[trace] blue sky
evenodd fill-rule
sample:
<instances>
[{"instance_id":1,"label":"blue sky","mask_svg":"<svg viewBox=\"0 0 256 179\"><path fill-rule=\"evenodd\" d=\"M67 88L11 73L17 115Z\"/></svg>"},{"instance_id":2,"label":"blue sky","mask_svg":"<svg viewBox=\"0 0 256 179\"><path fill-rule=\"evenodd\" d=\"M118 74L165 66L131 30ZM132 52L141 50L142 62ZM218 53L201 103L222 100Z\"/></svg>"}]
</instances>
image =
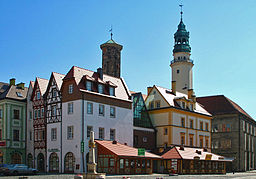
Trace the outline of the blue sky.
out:
<instances>
[{"instance_id":1,"label":"blue sky","mask_svg":"<svg viewBox=\"0 0 256 179\"><path fill-rule=\"evenodd\" d=\"M172 52L174 41L173 35L180 20L179 5L181 1L169 0L131 0L127 1L113 0L74 0L46 0L42 1L36 0L0 0L0 60L1 64L0 81L8 82L10 78L15 77L17 82L23 82L27 84L36 77L49 78L52 71L66 74L73 65L96 71L101 65L101 51L99 46L111 38L108 31L113 24L114 40L123 46L122 55L122 74L130 90L146 92L146 87L156 84L167 88L171 86L171 73L170 62L172 58ZM223 94L237 103L256 120L256 113L254 109L256 96L256 82L254 73L256 64L255 44L256 40L256 10L256 1L252 0L216 0L212 1L198 0L183 0L184 20L187 29L190 33L191 57L194 61L194 89L197 96L215 95Z\"/></svg>"}]
</instances>

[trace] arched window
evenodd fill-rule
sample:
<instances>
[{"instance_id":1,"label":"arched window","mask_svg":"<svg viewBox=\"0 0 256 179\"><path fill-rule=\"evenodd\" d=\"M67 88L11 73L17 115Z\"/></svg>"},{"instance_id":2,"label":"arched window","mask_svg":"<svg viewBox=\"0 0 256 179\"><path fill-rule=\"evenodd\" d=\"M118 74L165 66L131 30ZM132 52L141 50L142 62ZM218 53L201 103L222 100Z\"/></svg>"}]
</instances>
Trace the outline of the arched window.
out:
<instances>
[{"instance_id":1,"label":"arched window","mask_svg":"<svg viewBox=\"0 0 256 179\"><path fill-rule=\"evenodd\" d=\"M49 157L49 171L52 172L59 172L59 159L57 154L56 153L52 153Z\"/></svg>"},{"instance_id":2,"label":"arched window","mask_svg":"<svg viewBox=\"0 0 256 179\"><path fill-rule=\"evenodd\" d=\"M72 152L68 152L65 156L64 163L64 172L67 173L74 173L75 159L75 158Z\"/></svg>"},{"instance_id":3,"label":"arched window","mask_svg":"<svg viewBox=\"0 0 256 179\"><path fill-rule=\"evenodd\" d=\"M27 157L27 164L29 168L33 168L33 157L31 153L29 153Z\"/></svg>"},{"instance_id":4,"label":"arched window","mask_svg":"<svg viewBox=\"0 0 256 179\"><path fill-rule=\"evenodd\" d=\"M21 155L17 153L13 153L15 154L12 154L11 159L11 163L14 164L21 164Z\"/></svg>"},{"instance_id":5,"label":"arched window","mask_svg":"<svg viewBox=\"0 0 256 179\"><path fill-rule=\"evenodd\" d=\"M44 155L41 153L39 153L37 157L37 168L40 172L44 172L45 168L45 164Z\"/></svg>"}]
</instances>

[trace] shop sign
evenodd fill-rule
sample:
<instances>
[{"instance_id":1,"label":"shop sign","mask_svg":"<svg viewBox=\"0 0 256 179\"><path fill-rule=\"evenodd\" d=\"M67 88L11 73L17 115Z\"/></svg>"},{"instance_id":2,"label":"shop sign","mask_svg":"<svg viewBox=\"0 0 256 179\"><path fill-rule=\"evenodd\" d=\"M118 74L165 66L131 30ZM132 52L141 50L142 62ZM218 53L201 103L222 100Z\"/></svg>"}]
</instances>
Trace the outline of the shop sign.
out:
<instances>
[{"instance_id":1,"label":"shop sign","mask_svg":"<svg viewBox=\"0 0 256 179\"><path fill-rule=\"evenodd\" d=\"M143 148L138 148L138 156L145 156L145 149Z\"/></svg>"},{"instance_id":2,"label":"shop sign","mask_svg":"<svg viewBox=\"0 0 256 179\"><path fill-rule=\"evenodd\" d=\"M4 141L0 141L0 146L5 146L6 144L6 142Z\"/></svg>"},{"instance_id":3,"label":"shop sign","mask_svg":"<svg viewBox=\"0 0 256 179\"><path fill-rule=\"evenodd\" d=\"M60 152L60 150L58 149L48 149L48 152Z\"/></svg>"},{"instance_id":4,"label":"shop sign","mask_svg":"<svg viewBox=\"0 0 256 179\"><path fill-rule=\"evenodd\" d=\"M211 160L212 156L212 154L206 154L205 160Z\"/></svg>"}]
</instances>

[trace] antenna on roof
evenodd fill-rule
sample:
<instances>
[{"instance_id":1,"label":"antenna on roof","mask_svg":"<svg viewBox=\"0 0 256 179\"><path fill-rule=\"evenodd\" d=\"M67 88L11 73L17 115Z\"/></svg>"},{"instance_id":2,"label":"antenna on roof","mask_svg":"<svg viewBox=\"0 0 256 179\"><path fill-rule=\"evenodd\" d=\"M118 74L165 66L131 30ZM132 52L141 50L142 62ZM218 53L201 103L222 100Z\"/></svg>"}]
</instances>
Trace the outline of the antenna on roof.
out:
<instances>
[{"instance_id":1,"label":"antenna on roof","mask_svg":"<svg viewBox=\"0 0 256 179\"><path fill-rule=\"evenodd\" d=\"M112 40L113 32L112 34L113 29L111 24L111 29L108 31L112 33L110 33L111 37L111 41Z\"/></svg>"}]
</instances>

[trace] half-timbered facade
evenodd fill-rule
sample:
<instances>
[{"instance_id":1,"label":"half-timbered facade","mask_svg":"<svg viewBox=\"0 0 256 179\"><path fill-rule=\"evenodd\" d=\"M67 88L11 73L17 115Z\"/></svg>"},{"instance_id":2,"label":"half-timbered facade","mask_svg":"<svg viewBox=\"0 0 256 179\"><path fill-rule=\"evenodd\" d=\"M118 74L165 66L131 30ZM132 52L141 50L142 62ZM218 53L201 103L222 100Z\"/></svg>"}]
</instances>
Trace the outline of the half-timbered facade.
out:
<instances>
[{"instance_id":1,"label":"half-timbered facade","mask_svg":"<svg viewBox=\"0 0 256 179\"><path fill-rule=\"evenodd\" d=\"M56 172L54 173L62 172L61 168L62 160L62 105L60 89L62 84L62 79L63 79L65 75L53 72L51 75L48 85L47 89L44 95L46 115L47 133L47 140L46 138L47 144L47 171L50 172Z\"/></svg>"},{"instance_id":2,"label":"half-timbered facade","mask_svg":"<svg viewBox=\"0 0 256 179\"><path fill-rule=\"evenodd\" d=\"M31 99L33 103L33 111L34 115L33 118L34 138L34 158L35 166L38 170L42 172L45 171L46 165L46 123L45 116L44 101L43 96L46 90L48 84L48 80L40 78L37 77L35 81L33 92L31 98Z\"/></svg>"}]
</instances>

